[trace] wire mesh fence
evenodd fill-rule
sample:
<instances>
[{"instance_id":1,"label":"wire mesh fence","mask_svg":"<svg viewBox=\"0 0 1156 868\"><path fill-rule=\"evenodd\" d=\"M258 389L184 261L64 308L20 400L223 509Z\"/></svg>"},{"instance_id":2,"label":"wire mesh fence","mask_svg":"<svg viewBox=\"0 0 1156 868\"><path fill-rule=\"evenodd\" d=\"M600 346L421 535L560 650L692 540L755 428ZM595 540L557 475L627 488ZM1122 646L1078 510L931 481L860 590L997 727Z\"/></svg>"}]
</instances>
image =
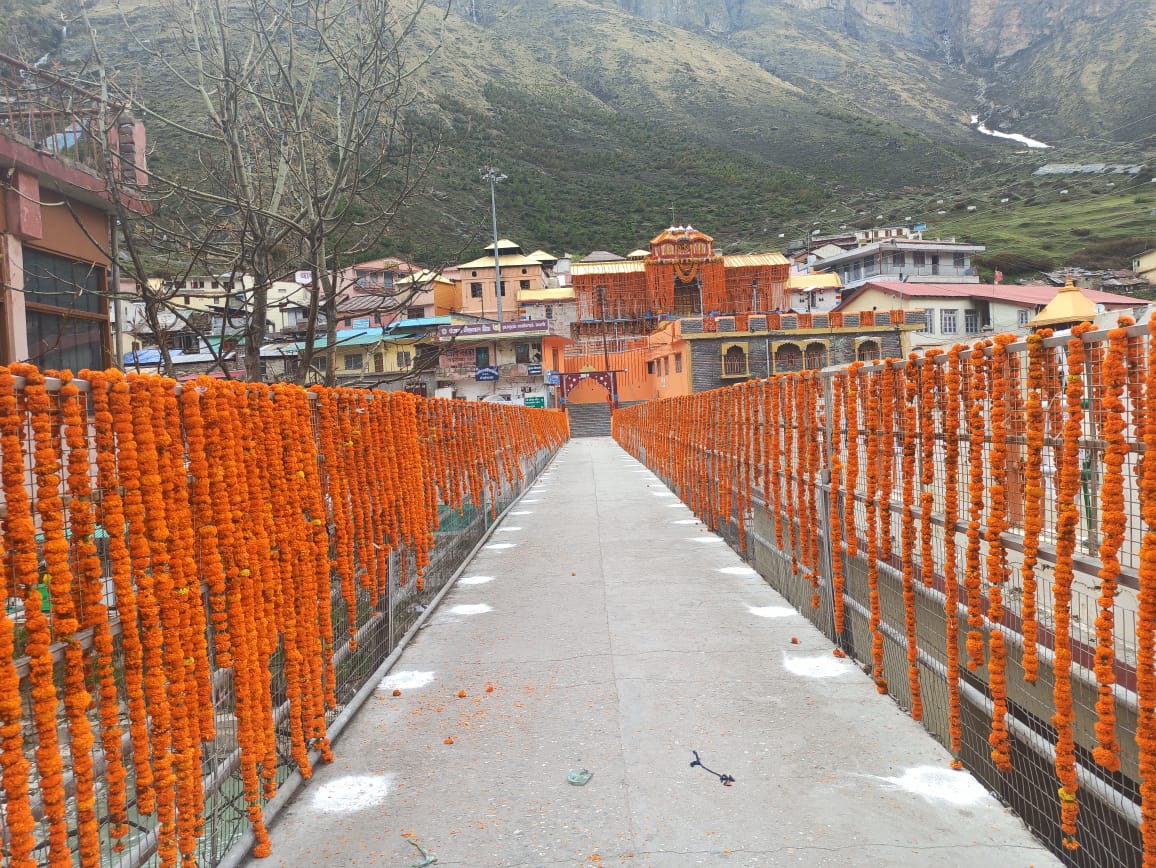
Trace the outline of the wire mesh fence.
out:
<instances>
[{"instance_id":1,"label":"wire mesh fence","mask_svg":"<svg viewBox=\"0 0 1156 868\"><path fill-rule=\"evenodd\" d=\"M616 418L616 437L660 475L785 597L909 711L918 704L925 728L950 748L957 728L958 759L1016 813L1068 866L1142 865L1141 738L1137 739L1139 648L1155 626L1141 620L1140 602L1147 327L1087 334L1074 349L1070 336L979 344L978 348L815 375L757 382L624 412ZM1070 705L1071 755L1078 787L1078 837L1062 829L1066 787L1057 771L1057 748L1065 750L1057 722L1057 659L1062 658ZM1010 768L995 760L993 717L1004 721L1010 744ZM1118 769L1097 757L1106 718L1118 744ZM1007 650L993 691L991 637L998 630ZM1105 592L1103 555L1117 558L1113 587ZM947 591L954 590L957 634L948 629ZM983 656L968 668L970 628ZM1116 453L1119 494L1106 487ZM811 436L819 442L819 460L806 457ZM956 691L950 690L953 657L960 662ZM842 633L836 630L836 599L845 616ZM842 588L835 588L832 565L838 562ZM1118 535L1116 547L1102 548L1112 532ZM817 499L812 512L804 487ZM1024 660L1029 647L1039 663Z\"/></svg>"}]
</instances>

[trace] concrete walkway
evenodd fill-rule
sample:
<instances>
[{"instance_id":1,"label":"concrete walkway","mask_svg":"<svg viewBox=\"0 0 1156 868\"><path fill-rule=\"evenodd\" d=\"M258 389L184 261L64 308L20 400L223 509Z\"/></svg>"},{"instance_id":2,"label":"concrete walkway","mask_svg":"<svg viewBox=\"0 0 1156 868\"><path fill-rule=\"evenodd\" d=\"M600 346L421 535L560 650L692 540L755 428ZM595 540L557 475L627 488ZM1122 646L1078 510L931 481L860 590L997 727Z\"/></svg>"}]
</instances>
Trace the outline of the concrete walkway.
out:
<instances>
[{"instance_id":1,"label":"concrete walkway","mask_svg":"<svg viewBox=\"0 0 1156 868\"><path fill-rule=\"evenodd\" d=\"M513 509L336 747L337 761L318 772L273 826L273 857L255 864L294 866L412 866L423 860L403 834L411 834L444 866L528 866L620 864L635 866L1049 866L1060 864L968 774L948 769L949 755L848 660L833 658L830 643L744 564L720 538L705 531L661 482L606 437L570 442L538 484ZM732 787L690 764L696 749L707 768L736 778ZM586 768L594 775L584 787L567 783L567 772Z\"/></svg>"}]
</instances>

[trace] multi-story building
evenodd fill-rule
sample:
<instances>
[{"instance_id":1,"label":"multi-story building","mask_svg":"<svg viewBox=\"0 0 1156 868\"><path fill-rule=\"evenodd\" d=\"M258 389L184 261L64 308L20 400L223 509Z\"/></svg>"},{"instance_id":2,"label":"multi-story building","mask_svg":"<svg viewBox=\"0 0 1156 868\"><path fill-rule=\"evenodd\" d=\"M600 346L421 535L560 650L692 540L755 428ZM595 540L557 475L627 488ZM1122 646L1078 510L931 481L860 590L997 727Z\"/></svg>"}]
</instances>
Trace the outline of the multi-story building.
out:
<instances>
[{"instance_id":1,"label":"multi-story building","mask_svg":"<svg viewBox=\"0 0 1156 868\"><path fill-rule=\"evenodd\" d=\"M870 281L889 281L915 283L955 284L980 283L973 257L987 249L982 245L970 244L949 240L926 240L919 238L901 236L872 241L840 252L826 251L829 255L818 257L811 265L811 271L839 274L845 293Z\"/></svg>"},{"instance_id":2,"label":"multi-story building","mask_svg":"<svg viewBox=\"0 0 1156 868\"><path fill-rule=\"evenodd\" d=\"M45 369L103 368L113 361L109 300L116 245L115 196L130 209L143 212L148 207L134 195L145 182L145 135L143 126L117 106L102 117L100 98L42 71L7 58L0 58L0 361L28 360Z\"/></svg>"},{"instance_id":3,"label":"multi-story building","mask_svg":"<svg viewBox=\"0 0 1156 868\"><path fill-rule=\"evenodd\" d=\"M525 255L518 243L502 238L498 243L498 267L501 273L501 321L516 320L521 316L517 294L525 290L543 289L547 287L550 271L547 263L551 260L542 258L549 254ZM471 316L498 319L498 292L495 274L494 244L485 247L487 254L456 267L459 290L459 301L457 312Z\"/></svg>"},{"instance_id":4,"label":"multi-story building","mask_svg":"<svg viewBox=\"0 0 1156 868\"><path fill-rule=\"evenodd\" d=\"M926 284L871 280L846 293L837 311L844 314L891 310L926 311L926 324L913 339L919 345L950 343L987 334L1026 330L1036 314L1055 298L1059 290L1050 285ZM1147 305L1137 298L1088 289L1083 294L1101 310L1121 310Z\"/></svg>"}]
</instances>

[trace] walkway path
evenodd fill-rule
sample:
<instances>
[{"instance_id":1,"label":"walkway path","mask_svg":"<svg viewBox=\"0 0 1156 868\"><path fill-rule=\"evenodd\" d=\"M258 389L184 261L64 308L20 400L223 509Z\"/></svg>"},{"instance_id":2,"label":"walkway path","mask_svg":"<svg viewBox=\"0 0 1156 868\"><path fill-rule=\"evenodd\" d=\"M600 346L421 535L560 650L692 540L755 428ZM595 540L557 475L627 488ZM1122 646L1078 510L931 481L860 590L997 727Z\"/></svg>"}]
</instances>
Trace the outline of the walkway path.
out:
<instances>
[{"instance_id":1,"label":"walkway path","mask_svg":"<svg viewBox=\"0 0 1156 868\"><path fill-rule=\"evenodd\" d=\"M273 827L274 854L264 866L410 866L422 861L402 833L411 833L444 866L630 865L642 866L1053 866L1055 859L967 773L948 770L949 755L849 661L832 657L832 646L714 535L705 531L661 482L606 437L570 442L543 478L512 510L336 747L337 762L320 770ZM709 769L735 777L733 787L690 765L695 749ZM594 774L585 787L567 784L567 772L587 768Z\"/></svg>"}]
</instances>

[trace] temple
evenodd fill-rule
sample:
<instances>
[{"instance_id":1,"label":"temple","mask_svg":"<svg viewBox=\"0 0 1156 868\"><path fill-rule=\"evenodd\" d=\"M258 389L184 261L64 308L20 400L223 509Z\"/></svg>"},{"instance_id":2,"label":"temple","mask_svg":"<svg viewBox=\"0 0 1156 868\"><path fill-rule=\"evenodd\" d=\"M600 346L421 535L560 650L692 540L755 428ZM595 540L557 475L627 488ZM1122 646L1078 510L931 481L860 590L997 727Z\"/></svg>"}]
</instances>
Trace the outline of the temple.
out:
<instances>
[{"instance_id":1,"label":"temple","mask_svg":"<svg viewBox=\"0 0 1156 868\"><path fill-rule=\"evenodd\" d=\"M606 328L612 328L616 337L649 335L665 320L689 316L744 314L785 310L790 262L780 253L728 256L716 254L712 237L690 226L672 226L651 240L648 253L624 260L574 263L572 270L578 317L573 329L575 338L601 336Z\"/></svg>"}]
</instances>

